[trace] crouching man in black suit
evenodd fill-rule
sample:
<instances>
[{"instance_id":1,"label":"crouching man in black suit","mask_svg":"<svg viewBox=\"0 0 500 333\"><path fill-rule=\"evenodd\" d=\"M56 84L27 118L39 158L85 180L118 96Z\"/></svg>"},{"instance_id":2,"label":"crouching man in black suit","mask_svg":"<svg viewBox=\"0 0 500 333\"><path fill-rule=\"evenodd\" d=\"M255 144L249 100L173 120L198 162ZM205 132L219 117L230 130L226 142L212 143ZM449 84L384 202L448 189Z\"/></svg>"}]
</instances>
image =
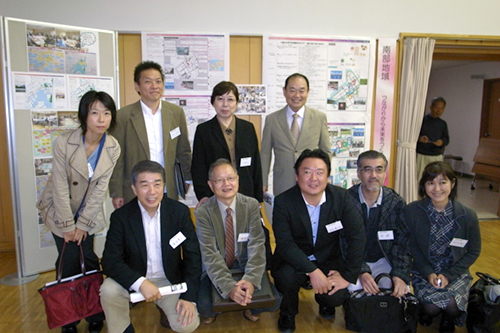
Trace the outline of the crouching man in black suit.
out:
<instances>
[{"instance_id":1,"label":"crouching man in black suit","mask_svg":"<svg viewBox=\"0 0 500 333\"><path fill-rule=\"evenodd\" d=\"M276 241L276 248L273 258L272 274L277 288L283 295L278 326L280 331L290 333L295 330L295 317L298 313L299 289L309 276L319 307L319 314L326 319L333 319L335 315L335 307L341 305L348 295L347 288L350 283L355 283L359 273L364 255L366 238L362 218L358 211L354 208L352 200L346 190L328 183L331 167L329 155L321 150L313 150L305 149L294 165L296 175L297 185L279 195L275 199L273 215L273 228ZM339 236L343 232L347 243L347 253L342 253Z\"/></svg>"},{"instance_id":2,"label":"crouching man in black suit","mask_svg":"<svg viewBox=\"0 0 500 333\"><path fill-rule=\"evenodd\" d=\"M135 332L129 317L129 291L141 292L147 302L154 302L164 311L173 330L179 332L193 332L199 325L199 318L195 302L197 301L201 274L201 260L198 242L188 208L183 204L168 198L164 197L165 173L161 165L152 161L140 161L132 170L132 188L136 197L127 204L113 212L103 255L102 264L103 270L107 277L101 287L101 301L110 333ZM187 293L162 296L158 288L183 282L187 283Z\"/></svg>"}]
</instances>

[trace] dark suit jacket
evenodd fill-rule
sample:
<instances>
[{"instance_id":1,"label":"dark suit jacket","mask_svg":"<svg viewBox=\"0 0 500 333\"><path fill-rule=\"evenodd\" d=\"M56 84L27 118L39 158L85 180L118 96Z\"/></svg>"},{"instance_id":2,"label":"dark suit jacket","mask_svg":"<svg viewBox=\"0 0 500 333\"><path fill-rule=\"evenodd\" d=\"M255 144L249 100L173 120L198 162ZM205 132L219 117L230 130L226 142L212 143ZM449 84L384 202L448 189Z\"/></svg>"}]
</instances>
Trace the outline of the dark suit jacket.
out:
<instances>
[{"instance_id":1,"label":"dark suit jacket","mask_svg":"<svg viewBox=\"0 0 500 333\"><path fill-rule=\"evenodd\" d=\"M210 120L198 126L195 134L191 170L194 188L198 200L204 197L210 197L214 194L210 189L207 183L208 177L208 170L211 164L221 157L230 160L230 153L218 120L215 117ZM235 154L239 179L239 193L256 198L259 202L263 202L262 183L262 173L258 142L255 130L253 124L247 121L235 117L236 121L235 146ZM251 165L245 167L241 167L241 159L251 157Z\"/></svg>"},{"instance_id":2,"label":"dark suit jacket","mask_svg":"<svg viewBox=\"0 0 500 333\"><path fill-rule=\"evenodd\" d=\"M140 100L117 111L117 124L112 134L118 141L121 147L121 153L109 183L110 196L114 198L123 197L125 204L135 197L131 187L131 169L140 161L150 159L150 154L145 122L140 102ZM165 176L165 182L168 196L174 200L178 199L174 170L175 158L178 158L186 180L191 180L190 170L191 158L191 149L189 141L185 114L182 108L176 105L163 101L161 101L161 112L163 135L163 144ZM171 131L179 129L180 134L172 139Z\"/></svg>"},{"instance_id":3,"label":"dark suit jacket","mask_svg":"<svg viewBox=\"0 0 500 333\"><path fill-rule=\"evenodd\" d=\"M294 267L298 272L309 273L319 268L326 273L330 270L338 270L344 279L352 283L356 283L364 256L366 237L362 217L354 207L348 192L344 189L328 184L326 190L326 202L321 205L317 239L315 246L313 242L311 224L307 208L298 185L296 185L275 198L273 214L273 228L276 241L276 248L273 258L273 268L278 269L282 264L286 263ZM340 230L328 233L326 226L337 221L341 221L345 238L348 244L348 253L342 253L339 238ZM307 258L313 254L317 258L317 266Z\"/></svg>"},{"instance_id":4,"label":"dark suit jacket","mask_svg":"<svg viewBox=\"0 0 500 333\"><path fill-rule=\"evenodd\" d=\"M452 250L453 260L452 265L441 272L445 276L451 280L455 279L465 273L469 273L469 268L476 260L479 256L481 249L481 241L480 230L477 216L474 211L464 206L458 200L453 200L453 213L456 221L453 227L453 238L457 238L469 241L464 247L450 246ZM429 252L430 229L433 222L429 218L427 207L431 200L427 197L420 200L412 202L405 207L404 212L406 222L410 231L410 249L413 260L413 269L417 270L423 278L427 278L430 274L434 272Z\"/></svg>"},{"instance_id":5,"label":"dark suit jacket","mask_svg":"<svg viewBox=\"0 0 500 333\"><path fill-rule=\"evenodd\" d=\"M187 282L188 291L179 297L192 302L197 302L201 273L201 259L198 242L188 208L183 204L165 197L162 199L160 211L161 225L162 257L164 270L167 278L172 284ZM137 279L146 275L147 267L147 249L141 213L136 197L127 204L112 213L109 231L108 230L102 261L103 272L128 290ZM187 239L174 249L169 245L169 241L179 232L181 232Z\"/></svg>"}]
</instances>

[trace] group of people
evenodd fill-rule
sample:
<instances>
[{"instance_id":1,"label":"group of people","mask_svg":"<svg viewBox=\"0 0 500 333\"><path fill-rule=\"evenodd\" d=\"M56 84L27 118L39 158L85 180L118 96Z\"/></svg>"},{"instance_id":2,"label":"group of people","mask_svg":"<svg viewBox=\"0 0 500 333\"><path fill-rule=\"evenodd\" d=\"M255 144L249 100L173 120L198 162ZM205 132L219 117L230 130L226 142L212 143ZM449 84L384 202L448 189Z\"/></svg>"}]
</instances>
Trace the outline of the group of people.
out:
<instances>
[{"instance_id":1,"label":"group of people","mask_svg":"<svg viewBox=\"0 0 500 333\"><path fill-rule=\"evenodd\" d=\"M100 332L105 317L109 332L135 332L130 317L130 291L138 292L158 307L162 325L178 332L193 332L202 323L211 324L219 314L212 307L214 297L229 299L242 306L244 318L252 322L258 321L262 312L280 310L278 329L282 332L294 332L301 286L311 285L321 316L331 321L335 316L335 308L343 303L351 290L362 289L373 294L380 289L374 278L381 273L390 273L394 298L409 293L410 282L422 304L420 320L423 325L430 325L432 318L443 312L439 332L453 332L455 324L462 325L466 314L468 288L472 280L468 268L480 254L479 228L476 214L456 201L456 178L451 168L442 162L431 162L424 170L419 186L420 200L408 205L395 191L383 185L386 177L387 161L384 155L372 150L358 155L357 170L360 183L347 190L329 184L331 154L326 115L305 105L309 91L309 82L304 75L296 73L287 78L283 91L288 106L266 117L260 152L254 125L234 116L240 96L234 83L224 81L214 86L211 102L217 114L214 118L198 126L191 155L184 112L181 107L160 100L165 86L161 65L146 60L137 66L134 73L135 88L141 97L139 101L118 111L107 93L90 91L81 98L78 114L81 128L61 134L54 144L53 173L38 203L46 224L52 232L59 252L56 267L61 263L64 277L80 273L79 252L82 246L87 270L99 269L99 261L93 250L93 236L104 227L103 201L108 187L115 210L111 217L101 264L106 277L100 289L103 313L87 318L90 332ZM277 247L271 257L269 233L259 214L274 152L273 185L275 197L272 225ZM196 227L186 206L178 202L175 172L176 162L180 165L188 188L192 184L199 202L195 211ZM274 305L264 308L248 307L268 277L268 268L273 278ZM160 287L184 283L188 286L186 293L161 295ZM77 322L62 327L62 332L76 332Z\"/></svg>"}]
</instances>

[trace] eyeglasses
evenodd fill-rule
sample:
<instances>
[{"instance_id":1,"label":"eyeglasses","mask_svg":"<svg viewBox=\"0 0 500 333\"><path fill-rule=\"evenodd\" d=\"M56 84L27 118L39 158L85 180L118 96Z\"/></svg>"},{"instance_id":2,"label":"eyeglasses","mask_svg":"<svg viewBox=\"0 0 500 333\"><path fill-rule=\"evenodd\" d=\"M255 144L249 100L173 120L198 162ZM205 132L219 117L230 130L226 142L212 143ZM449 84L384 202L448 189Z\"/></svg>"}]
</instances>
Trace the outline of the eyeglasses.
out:
<instances>
[{"instance_id":1,"label":"eyeglasses","mask_svg":"<svg viewBox=\"0 0 500 333\"><path fill-rule=\"evenodd\" d=\"M360 169L361 172L368 174L375 172L377 174L381 174L385 172L386 171L384 167L380 166L378 167L374 167L376 168L370 167L365 167Z\"/></svg>"},{"instance_id":2,"label":"eyeglasses","mask_svg":"<svg viewBox=\"0 0 500 333\"><path fill-rule=\"evenodd\" d=\"M229 183L234 183L237 179L237 175L236 177L220 178L221 179L210 180L213 182L217 185L221 185L225 182L227 181Z\"/></svg>"}]
</instances>

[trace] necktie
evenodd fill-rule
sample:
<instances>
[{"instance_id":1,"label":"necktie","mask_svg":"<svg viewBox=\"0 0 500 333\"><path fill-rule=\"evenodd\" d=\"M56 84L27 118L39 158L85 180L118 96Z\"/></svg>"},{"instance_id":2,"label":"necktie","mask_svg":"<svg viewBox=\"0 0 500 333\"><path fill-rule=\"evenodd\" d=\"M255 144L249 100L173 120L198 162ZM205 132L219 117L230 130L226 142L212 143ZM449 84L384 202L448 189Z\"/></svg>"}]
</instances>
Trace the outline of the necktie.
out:
<instances>
[{"instance_id":1,"label":"necktie","mask_svg":"<svg viewBox=\"0 0 500 333\"><path fill-rule=\"evenodd\" d=\"M231 214L231 208L227 208L227 213L225 223L225 262L228 267L231 268L234 262L235 258L234 237L233 220Z\"/></svg>"},{"instance_id":2,"label":"necktie","mask_svg":"<svg viewBox=\"0 0 500 333\"><path fill-rule=\"evenodd\" d=\"M298 114L296 113L293 114L293 119L291 127L291 131L292 137L294 140L295 145L296 145L300 134L299 125L297 120Z\"/></svg>"}]
</instances>

